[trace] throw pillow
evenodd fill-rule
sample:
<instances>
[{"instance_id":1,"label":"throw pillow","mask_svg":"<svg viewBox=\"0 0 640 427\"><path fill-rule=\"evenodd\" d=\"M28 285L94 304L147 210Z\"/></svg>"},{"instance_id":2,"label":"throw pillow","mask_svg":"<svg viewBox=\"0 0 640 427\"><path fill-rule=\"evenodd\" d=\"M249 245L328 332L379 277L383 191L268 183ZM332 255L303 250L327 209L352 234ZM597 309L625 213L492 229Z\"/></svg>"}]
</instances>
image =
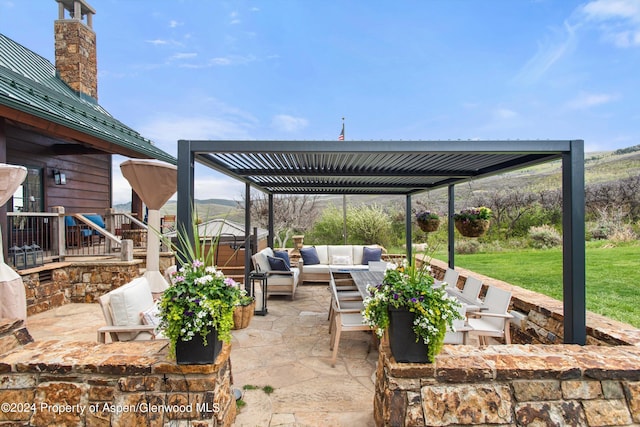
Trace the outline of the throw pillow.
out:
<instances>
[{"instance_id":1,"label":"throw pillow","mask_svg":"<svg viewBox=\"0 0 640 427\"><path fill-rule=\"evenodd\" d=\"M362 264L364 265L368 265L370 260L371 261L379 261L381 260L382 250L381 248L376 248L364 247L363 249L363 253Z\"/></svg>"},{"instance_id":2,"label":"throw pillow","mask_svg":"<svg viewBox=\"0 0 640 427\"><path fill-rule=\"evenodd\" d=\"M308 247L306 248L302 248L301 247L300 252L304 265L315 265L320 264L320 261L315 247Z\"/></svg>"},{"instance_id":3,"label":"throw pillow","mask_svg":"<svg viewBox=\"0 0 640 427\"><path fill-rule=\"evenodd\" d=\"M271 271L290 271L290 269L286 264L284 259L277 257L273 257L267 256L268 261L270 266Z\"/></svg>"},{"instance_id":4,"label":"throw pillow","mask_svg":"<svg viewBox=\"0 0 640 427\"><path fill-rule=\"evenodd\" d=\"M290 262L288 251L284 250L274 250L274 257L283 258L288 268L290 268L291 267Z\"/></svg>"},{"instance_id":5,"label":"throw pillow","mask_svg":"<svg viewBox=\"0 0 640 427\"><path fill-rule=\"evenodd\" d=\"M336 255L332 256L331 264L336 265L351 265L352 261L351 256L343 256Z\"/></svg>"}]
</instances>

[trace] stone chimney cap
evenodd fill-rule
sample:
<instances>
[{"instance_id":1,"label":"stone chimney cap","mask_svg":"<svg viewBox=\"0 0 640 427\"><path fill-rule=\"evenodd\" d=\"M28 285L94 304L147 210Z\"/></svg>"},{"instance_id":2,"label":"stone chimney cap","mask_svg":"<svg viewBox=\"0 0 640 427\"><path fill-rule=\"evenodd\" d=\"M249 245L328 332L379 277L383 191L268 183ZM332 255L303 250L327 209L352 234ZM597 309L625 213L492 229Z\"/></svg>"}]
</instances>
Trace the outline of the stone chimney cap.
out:
<instances>
[{"instance_id":1,"label":"stone chimney cap","mask_svg":"<svg viewBox=\"0 0 640 427\"><path fill-rule=\"evenodd\" d=\"M55 0L59 3L68 11L73 15L75 10L75 4L79 2L81 10L81 15L94 14L97 12L84 0ZM73 17L76 19L80 19L80 17Z\"/></svg>"}]
</instances>

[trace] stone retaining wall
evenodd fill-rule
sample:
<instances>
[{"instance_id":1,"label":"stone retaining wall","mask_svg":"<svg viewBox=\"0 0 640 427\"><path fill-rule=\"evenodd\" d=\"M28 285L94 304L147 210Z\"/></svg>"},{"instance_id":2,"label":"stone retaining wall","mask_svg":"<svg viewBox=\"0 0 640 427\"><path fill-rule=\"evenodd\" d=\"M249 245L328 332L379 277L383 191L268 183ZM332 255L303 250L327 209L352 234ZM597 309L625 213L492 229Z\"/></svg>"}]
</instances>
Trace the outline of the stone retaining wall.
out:
<instances>
[{"instance_id":1,"label":"stone retaining wall","mask_svg":"<svg viewBox=\"0 0 640 427\"><path fill-rule=\"evenodd\" d=\"M78 303L97 302L98 297L109 291L129 282L140 275L141 261L100 261L79 263L63 262L50 264L23 272L22 278L24 283L27 302L27 315L33 315L71 302ZM47 274L43 275L44 270Z\"/></svg>"},{"instance_id":2,"label":"stone retaining wall","mask_svg":"<svg viewBox=\"0 0 640 427\"><path fill-rule=\"evenodd\" d=\"M630 346L522 345L475 347L446 345L433 364L399 364L394 361L388 346L383 343L380 348L374 399L374 416L377 426L448 426L452 425L555 426L623 426L640 424L640 347Z\"/></svg>"},{"instance_id":3,"label":"stone retaining wall","mask_svg":"<svg viewBox=\"0 0 640 427\"><path fill-rule=\"evenodd\" d=\"M225 345L214 365L178 365L167 359L167 340L101 344L83 342L72 343L57 341L33 342L0 357L0 425L41 426L114 426L130 427L143 425L160 426L166 425L215 426L231 426L236 417L236 405L231 386L230 344Z\"/></svg>"},{"instance_id":4,"label":"stone retaining wall","mask_svg":"<svg viewBox=\"0 0 640 427\"><path fill-rule=\"evenodd\" d=\"M140 276L146 267L146 253L135 253L133 261L111 260L79 261L71 261L52 263L28 270L21 271L27 300L27 315L33 315L69 303L87 303L96 302L100 296L129 282L135 278ZM159 267L161 272L174 263L176 259L172 253L165 252L160 254Z\"/></svg>"}]
</instances>

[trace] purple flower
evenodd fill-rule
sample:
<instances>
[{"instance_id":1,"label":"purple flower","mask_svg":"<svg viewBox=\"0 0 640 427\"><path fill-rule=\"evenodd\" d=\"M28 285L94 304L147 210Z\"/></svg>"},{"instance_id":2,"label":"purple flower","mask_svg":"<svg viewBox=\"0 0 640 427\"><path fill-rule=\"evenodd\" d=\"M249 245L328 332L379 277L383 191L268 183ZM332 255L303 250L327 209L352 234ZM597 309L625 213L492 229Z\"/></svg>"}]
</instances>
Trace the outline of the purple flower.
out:
<instances>
[{"instance_id":1,"label":"purple flower","mask_svg":"<svg viewBox=\"0 0 640 427\"><path fill-rule=\"evenodd\" d=\"M224 279L224 283L228 286L235 286L236 284L236 282L231 278L228 277Z\"/></svg>"},{"instance_id":2,"label":"purple flower","mask_svg":"<svg viewBox=\"0 0 640 427\"><path fill-rule=\"evenodd\" d=\"M415 298L411 298L411 302L416 303L417 301L417 299Z\"/></svg>"},{"instance_id":3,"label":"purple flower","mask_svg":"<svg viewBox=\"0 0 640 427\"><path fill-rule=\"evenodd\" d=\"M397 293L394 293L393 298L394 300L398 300L399 296Z\"/></svg>"},{"instance_id":4,"label":"purple flower","mask_svg":"<svg viewBox=\"0 0 640 427\"><path fill-rule=\"evenodd\" d=\"M197 268L202 266L205 264L202 261L198 260L194 260L192 263L193 268Z\"/></svg>"},{"instance_id":5,"label":"purple flower","mask_svg":"<svg viewBox=\"0 0 640 427\"><path fill-rule=\"evenodd\" d=\"M189 310L188 310L184 312L185 316L192 317L194 314L195 313Z\"/></svg>"}]
</instances>

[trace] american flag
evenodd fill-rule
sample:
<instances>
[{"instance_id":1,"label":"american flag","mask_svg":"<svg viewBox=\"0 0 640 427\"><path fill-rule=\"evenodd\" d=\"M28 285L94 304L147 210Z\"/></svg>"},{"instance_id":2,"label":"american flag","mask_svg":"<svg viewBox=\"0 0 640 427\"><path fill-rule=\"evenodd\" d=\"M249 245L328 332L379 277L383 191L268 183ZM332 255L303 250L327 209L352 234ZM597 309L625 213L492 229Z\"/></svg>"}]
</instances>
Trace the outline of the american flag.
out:
<instances>
[{"instance_id":1,"label":"american flag","mask_svg":"<svg viewBox=\"0 0 640 427\"><path fill-rule=\"evenodd\" d=\"M340 141L344 141L344 124L343 122L341 133L339 135L338 140Z\"/></svg>"}]
</instances>

